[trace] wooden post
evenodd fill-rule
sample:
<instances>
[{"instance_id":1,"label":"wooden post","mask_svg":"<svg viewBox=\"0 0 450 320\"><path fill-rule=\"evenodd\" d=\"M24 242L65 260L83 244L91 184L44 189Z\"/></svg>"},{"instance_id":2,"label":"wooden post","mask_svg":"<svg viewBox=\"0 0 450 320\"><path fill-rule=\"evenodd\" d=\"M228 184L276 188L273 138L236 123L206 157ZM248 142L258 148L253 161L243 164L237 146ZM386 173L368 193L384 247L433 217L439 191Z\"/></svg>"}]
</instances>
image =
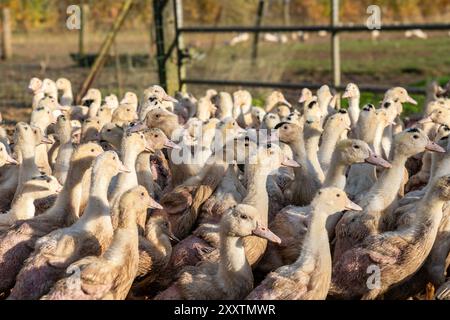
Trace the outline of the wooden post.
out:
<instances>
[{"instance_id":1,"label":"wooden post","mask_svg":"<svg viewBox=\"0 0 450 320\"><path fill-rule=\"evenodd\" d=\"M8 8L3 8L2 13L3 30L2 37L2 58L3 60L7 60L11 58L13 53L12 48L12 37L11 18L10 9Z\"/></svg>"},{"instance_id":2,"label":"wooden post","mask_svg":"<svg viewBox=\"0 0 450 320\"><path fill-rule=\"evenodd\" d=\"M262 19L264 14L264 10L265 0L259 0L257 15L256 21L255 23L255 27L260 27L262 23ZM259 33L257 30L254 35L253 45L252 52L252 64L255 64L258 56L258 47L259 37Z\"/></svg>"},{"instance_id":3,"label":"wooden post","mask_svg":"<svg viewBox=\"0 0 450 320\"><path fill-rule=\"evenodd\" d=\"M333 78L333 83L336 88L341 85L341 72L340 49L340 43L339 34L333 30L332 35L332 56ZM331 24L334 28L339 25L339 0L331 0L332 4Z\"/></svg>"},{"instance_id":4,"label":"wooden post","mask_svg":"<svg viewBox=\"0 0 450 320\"><path fill-rule=\"evenodd\" d=\"M102 45L98 56L87 77L84 81L82 85L76 100L78 104L79 103L90 87L103 66L108 53L113 43L115 38L123 23L133 3L133 0L125 0L120 13L115 22L112 28L109 32L104 41Z\"/></svg>"},{"instance_id":5,"label":"wooden post","mask_svg":"<svg viewBox=\"0 0 450 320\"><path fill-rule=\"evenodd\" d=\"M166 4L167 2L172 1L172 6L168 6L166 10L164 10L163 15L163 19L165 38L167 40L165 48L166 54L165 64L166 70L167 92L172 95L180 89L179 78L179 67L177 61L177 50L168 51L177 40L176 27L176 21L175 10L173 10L173 2L177 0L166 0ZM173 48L176 49L176 46Z\"/></svg>"},{"instance_id":6,"label":"wooden post","mask_svg":"<svg viewBox=\"0 0 450 320\"><path fill-rule=\"evenodd\" d=\"M186 93L186 85L181 83L182 79L186 79L186 67L184 63L182 55L182 51L185 49L183 35L178 32L178 29L183 27L183 0L173 0L174 2L175 30L176 34L175 35L177 43L177 52L178 74L179 90Z\"/></svg>"},{"instance_id":7,"label":"wooden post","mask_svg":"<svg viewBox=\"0 0 450 320\"><path fill-rule=\"evenodd\" d=\"M79 34L79 56L81 57L85 55L85 47L87 30L86 25L87 25L89 10L89 6L83 2L85 1L83 0L81 2L81 16Z\"/></svg>"},{"instance_id":8,"label":"wooden post","mask_svg":"<svg viewBox=\"0 0 450 320\"><path fill-rule=\"evenodd\" d=\"M283 7L284 25L286 26L290 26L291 23L290 18L290 0L283 0Z\"/></svg>"}]
</instances>

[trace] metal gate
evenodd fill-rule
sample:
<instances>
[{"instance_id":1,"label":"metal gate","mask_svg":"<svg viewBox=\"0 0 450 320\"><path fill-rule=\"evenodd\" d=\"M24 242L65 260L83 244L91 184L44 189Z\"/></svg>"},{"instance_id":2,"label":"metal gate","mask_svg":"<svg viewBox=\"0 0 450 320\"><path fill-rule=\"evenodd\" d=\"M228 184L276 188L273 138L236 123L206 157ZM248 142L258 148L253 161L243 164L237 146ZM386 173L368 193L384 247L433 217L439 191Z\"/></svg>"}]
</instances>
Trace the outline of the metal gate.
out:
<instances>
[{"instance_id":1,"label":"metal gate","mask_svg":"<svg viewBox=\"0 0 450 320\"><path fill-rule=\"evenodd\" d=\"M154 14L157 48L157 57L160 83L167 89L168 88L166 63L175 50L178 86L177 90L184 91L189 84L196 85L236 86L249 87L292 89L300 89L304 88L315 89L319 88L322 84L310 83L262 82L258 81L234 80L202 79L190 78L186 73L184 63L186 55L184 50L183 35L197 33L219 33L246 32L255 34L255 40L256 44L259 33L264 32L276 33L297 32L311 32L326 31L331 33L332 50L330 54L333 67L333 82L330 86L340 91L345 88L341 83L340 43L339 34L345 32L353 33L360 32L372 32L366 25L342 25L339 21L339 0L330 0L332 11L329 25L303 26L263 26L257 25L253 27L234 26L220 27L201 26L183 27L183 0L154 0ZM450 23L440 23L436 24L399 24L383 25L381 30L385 32L415 30L414 29L441 31L450 29ZM171 1L173 5L173 13L175 38L166 52L165 48L163 10ZM359 85L361 91L384 93L390 87L367 85ZM407 87L408 92L418 94L425 94L425 88ZM265 0L260 0L258 14L261 14Z\"/></svg>"}]
</instances>

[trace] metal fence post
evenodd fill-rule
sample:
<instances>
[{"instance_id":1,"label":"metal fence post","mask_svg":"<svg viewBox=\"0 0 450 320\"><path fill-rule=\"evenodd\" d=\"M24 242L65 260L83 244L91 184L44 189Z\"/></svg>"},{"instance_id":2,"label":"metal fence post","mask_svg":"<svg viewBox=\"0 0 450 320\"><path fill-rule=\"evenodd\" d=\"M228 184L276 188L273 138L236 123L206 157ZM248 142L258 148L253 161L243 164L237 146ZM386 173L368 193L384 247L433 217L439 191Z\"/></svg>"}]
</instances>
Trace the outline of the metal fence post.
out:
<instances>
[{"instance_id":1,"label":"metal fence post","mask_svg":"<svg viewBox=\"0 0 450 320\"><path fill-rule=\"evenodd\" d=\"M260 27L262 23L262 19L264 14L264 10L265 0L260 0L259 2L255 27L258 28ZM258 54L259 30L254 35L253 45L252 52L252 63L254 64L256 61Z\"/></svg>"},{"instance_id":2,"label":"metal fence post","mask_svg":"<svg viewBox=\"0 0 450 320\"><path fill-rule=\"evenodd\" d=\"M166 3L166 0L153 0L155 32L157 55L158 72L160 85L167 90L167 78L165 64L165 55L164 34L163 13L163 9Z\"/></svg>"},{"instance_id":3,"label":"metal fence post","mask_svg":"<svg viewBox=\"0 0 450 320\"><path fill-rule=\"evenodd\" d=\"M333 29L332 32L332 57L333 79L333 83L335 87L339 87L341 84L341 71L340 48L340 44L339 33ZM331 7L332 8L331 15L331 25L333 28L339 26L339 0L332 0Z\"/></svg>"},{"instance_id":4,"label":"metal fence post","mask_svg":"<svg viewBox=\"0 0 450 320\"><path fill-rule=\"evenodd\" d=\"M175 38L177 49L177 64L178 70L179 90L186 93L186 85L181 81L186 78L186 67L184 64L183 50L185 49L183 36L178 30L183 27L183 0L174 0L174 5L175 27L175 34L176 40Z\"/></svg>"}]
</instances>

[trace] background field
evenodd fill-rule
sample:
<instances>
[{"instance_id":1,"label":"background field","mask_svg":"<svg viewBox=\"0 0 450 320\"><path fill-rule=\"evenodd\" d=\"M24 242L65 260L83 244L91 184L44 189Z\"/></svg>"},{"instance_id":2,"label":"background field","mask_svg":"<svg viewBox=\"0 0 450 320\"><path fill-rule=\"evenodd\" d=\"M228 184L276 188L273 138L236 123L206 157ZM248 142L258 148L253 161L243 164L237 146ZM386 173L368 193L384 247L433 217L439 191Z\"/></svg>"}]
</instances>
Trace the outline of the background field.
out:
<instances>
[{"instance_id":1,"label":"background field","mask_svg":"<svg viewBox=\"0 0 450 320\"><path fill-rule=\"evenodd\" d=\"M26 89L29 80L32 76L53 78L64 77L71 79L76 92L89 70L77 66L68 55L78 52L78 33L65 28L65 9L70 1L3 1L14 10L14 59L0 63L0 110L8 123L27 119L31 97ZM295 82L331 83L330 38L311 33L308 42L291 41L286 44L261 43L259 60L255 66L250 62L251 41L231 47L226 43L236 34L186 36L186 43L197 54L188 66L188 75L192 78L205 78ZM444 83L450 79L450 35L446 32L428 32L428 39L406 39L403 33L382 33L377 42L371 39L370 33L354 34L343 34L341 46L343 82L354 82L364 84L425 86L428 81L437 79ZM377 3L383 6L383 22L444 22L450 19L450 0L349 1L341 0L341 21L364 24L366 3ZM200 0L196 1L184 1L186 25L251 25L254 21L257 1L249 0L216 1ZM152 20L151 1L138 1L116 41L113 52L129 54L154 54L154 45L151 39ZM105 93L122 93L126 90L139 92L157 81L155 60L151 59L146 67L131 67L127 63L120 67L121 81L118 81L117 70L114 66L105 68L93 84ZM118 1L86 1L91 5L87 43L87 52L96 53L122 2ZM329 0L291 0L291 24L327 24L329 17ZM284 25L281 1L273 1L263 21L263 25ZM255 105L261 104L268 90L252 89ZM378 102L382 97L364 93L363 101ZM191 86L187 89L197 94L202 94L206 88L201 86ZM298 92L284 91L290 99L297 99ZM417 112L418 108L409 108L407 114ZM223 88L233 90L237 88Z\"/></svg>"}]
</instances>

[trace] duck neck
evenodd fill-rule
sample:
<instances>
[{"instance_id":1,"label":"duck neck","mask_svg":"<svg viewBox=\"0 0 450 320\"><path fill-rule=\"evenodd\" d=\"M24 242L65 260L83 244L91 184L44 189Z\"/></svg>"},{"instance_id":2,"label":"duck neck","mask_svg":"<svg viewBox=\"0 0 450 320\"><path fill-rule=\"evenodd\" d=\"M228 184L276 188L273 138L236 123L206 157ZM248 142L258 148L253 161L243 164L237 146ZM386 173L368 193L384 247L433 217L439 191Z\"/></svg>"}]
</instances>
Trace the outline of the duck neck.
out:
<instances>
[{"instance_id":1,"label":"duck neck","mask_svg":"<svg viewBox=\"0 0 450 320\"><path fill-rule=\"evenodd\" d=\"M401 154L394 151L394 156L392 162L391 161L392 167L389 169L385 169L382 175L372 187L368 195L371 196L367 199L372 199L373 201L369 200L369 207L375 206L373 208L369 208L369 211L376 212L383 212L387 207L391 205L396 198L402 182L403 181L405 164L408 158L406 155ZM373 193L375 193L377 197L372 198ZM381 203L379 197L383 198L382 199L382 205ZM363 203L363 207L365 206Z\"/></svg>"},{"instance_id":2,"label":"duck neck","mask_svg":"<svg viewBox=\"0 0 450 320\"><path fill-rule=\"evenodd\" d=\"M360 112L360 107L359 109L360 101L360 97L358 94L357 96L351 97L349 100L349 114L352 125L353 128L356 124L357 124Z\"/></svg>"},{"instance_id":3,"label":"duck neck","mask_svg":"<svg viewBox=\"0 0 450 320\"><path fill-rule=\"evenodd\" d=\"M342 133L341 131L332 129L331 126L326 126L324 132L322 136L322 143L319 150L319 157L322 167L327 168L330 164L333 152L338 141Z\"/></svg>"},{"instance_id":4,"label":"duck neck","mask_svg":"<svg viewBox=\"0 0 450 320\"><path fill-rule=\"evenodd\" d=\"M302 263L300 264L310 263L314 264L316 259L323 254L327 255L331 255L330 252L328 233L326 229L326 222L328 215L332 213L326 206L311 204L310 220L307 233L302 248L301 254L296 263Z\"/></svg>"},{"instance_id":5,"label":"duck neck","mask_svg":"<svg viewBox=\"0 0 450 320\"><path fill-rule=\"evenodd\" d=\"M219 272L219 279L223 279L224 283L229 285L233 285L233 279L241 279L242 277L249 278L253 280L253 276L245 254L245 250L243 244L243 239L239 237L231 237L224 233L221 233L220 255Z\"/></svg>"},{"instance_id":6,"label":"duck neck","mask_svg":"<svg viewBox=\"0 0 450 320\"><path fill-rule=\"evenodd\" d=\"M246 173L247 189L247 194L243 201L244 204L250 205L256 208L260 215L263 220L262 222L267 222L268 206L268 195L266 187L267 179L269 173L266 169L261 167L260 165L248 164L245 169Z\"/></svg>"},{"instance_id":7,"label":"duck neck","mask_svg":"<svg viewBox=\"0 0 450 320\"><path fill-rule=\"evenodd\" d=\"M68 86L64 88L63 91L61 98L61 105L66 106L70 106L73 102L73 94L71 86Z\"/></svg>"},{"instance_id":8,"label":"duck neck","mask_svg":"<svg viewBox=\"0 0 450 320\"><path fill-rule=\"evenodd\" d=\"M368 143L372 150L374 150L375 153L379 155L382 154L381 145L383 134L385 127L383 124L383 123L378 122L376 126L375 132L373 135L373 139L371 139Z\"/></svg>"},{"instance_id":9,"label":"duck neck","mask_svg":"<svg viewBox=\"0 0 450 320\"><path fill-rule=\"evenodd\" d=\"M118 177L116 190L115 197L120 195L127 190L138 185L137 175L135 167L137 158L140 152L136 150L133 146L127 146L122 148L121 153L123 156L123 163L131 172L124 172L120 173Z\"/></svg>"},{"instance_id":10,"label":"duck neck","mask_svg":"<svg viewBox=\"0 0 450 320\"><path fill-rule=\"evenodd\" d=\"M101 106L101 100L97 99L94 99L94 100L90 106L89 108L89 112L88 114L90 118L96 117L99 109Z\"/></svg>"},{"instance_id":11,"label":"duck neck","mask_svg":"<svg viewBox=\"0 0 450 320\"><path fill-rule=\"evenodd\" d=\"M46 213L45 216L53 217L57 219L67 219L68 222L73 222L77 220L80 215L80 211L82 192L82 182L85 176L89 171L88 169L76 168L70 168L68 175L63 188L60 194L59 194L55 203Z\"/></svg>"},{"instance_id":12,"label":"duck neck","mask_svg":"<svg viewBox=\"0 0 450 320\"><path fill-rule=\"evenodd\" d=\"M318 151L320 138L320 134L313 134L312 136L307 138L305 141L305 146L307 157L310 162L314 168L315 174L319 179L321 181L325 180L324 179L324 174L318 159Z\"/></svg>"},{"instance_id":13,"label":"duck neck","mask_svg":"<svg viewBox=\"0 0 450 320\"><path fill-rule=\"evenodd\" d=\"M322 187L324 188L335 187L344 190L346 182L346 178L345 174L348 166L345 163L341 162L336 152L335 151L332 158L329 169L328 169L324 183Z\"/></svg>"},{"instance_id":14,"label":"duck neck","mask_svg":"<svg viewBox=\"0 0 450 320\"><path fill-rule=\"evenodd\" d=\"M32 218L35 214L35 209L34 202L35 198L33 194L29 192L21 192L15 200L12 205L10 210L8 214L15 218L15 220L23 220Z\"/></svg>"},{"instance_id":15,"label":"duck neck","mask_svg":"<svg viewBox=\"0 0 450 320\"><path fill-rule=\"evenodd\" d=\"M86 210L82 217L82 218L95 218L100 217L105 215L110 216L109 211L109 204L107 196L108 190L109 185L113 175L107 169L101 172L97 172L92 174L90 189L90 193Z\"/></svg>"},{"instance_id":16,"label":"duck neck","mask_svg":"<svg viewBox=\"0 0 450 320\"><path fill-rule=\"evenodd\" d=\"M36 148L35 144L29 144L25 143L20 145L18 149L18 155L20 163L19 174L19 182L18 187L20 188L27 180L33 176L41 174L36 164L35 158Z\"/></svg>"}]
</instances>

